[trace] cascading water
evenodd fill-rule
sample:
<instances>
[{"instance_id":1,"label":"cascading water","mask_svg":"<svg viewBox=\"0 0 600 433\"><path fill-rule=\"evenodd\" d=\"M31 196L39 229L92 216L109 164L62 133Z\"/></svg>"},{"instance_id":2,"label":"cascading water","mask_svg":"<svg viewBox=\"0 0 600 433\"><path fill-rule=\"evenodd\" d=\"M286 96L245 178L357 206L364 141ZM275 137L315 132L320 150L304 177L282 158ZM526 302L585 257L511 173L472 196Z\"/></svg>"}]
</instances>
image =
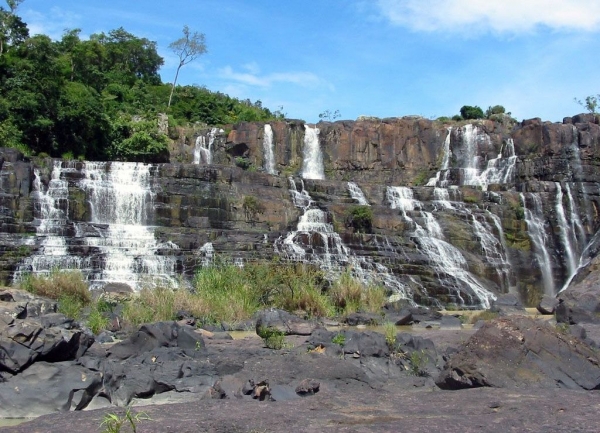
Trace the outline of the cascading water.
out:
<instances>
[{"instance_id":1,"label":"cascading water","mask_svg":"<svg viewBox=\"0 0 600 433\"><path fill-rule=\"evenodd\" d=\"M545 227L543 210L541 200L537 194L531 193L529 196L533 205L532 209L528 209L525 195L522 192L520 195L522 200L527 227L529 236L534 246L534 251L542 276L542 280L544 288L544 293L551 296L555 296L555 288L549 251L547 247L548 239Z\"/></svg>"},{"instance_id":2,"label":"cascading water","mask_svg":"<svg viewBox=\"0 0 600 433\"><path fill-rule=\"evenodd\" d=\"M277 174L275 166L275 162L273 136L273 132L272 128L270 124L265 124L264 127L263 146L264 164L264 168L267 173L273 175Z\"/></svg>"},{"instance_id":3,"label":"cascading water","mask_svg":"<svg viewBox=\"0 0 600 433\"><path fill-rule=\"evenodd\" d=\"M304 188L304 182L300 180L300 189L294 179L289 178L290 191L295 206L301 208L303 213L300 217L296 231L290 232L287 236L279 238L274 244L275 252L289 260L315 264L325 271L327 277L332 280L339 278L342 272L349 270L359 279L365 283L379 283L389 288L393 293L393 299L406 299L413 303L411 289L391 273L384 265L374 262L368 258L356 256L344 245L340 236L334 231L333 226L328 220L327 213L315 206L309 194Z\"/></svg>"},{"instance_id":4,"label":"cascading water","mask_svg":"<svg viewBox=\"0 0 600 433\"><path fill-rule=\"evenodd\" d=\"M571 233L571 225L567 222L563 202L563 192L560 183L556 182L555 184L556 188L556 202L555 207L560 234L560 238L563 245L566 261L566 265L569 277L577 271L577 264L575 256L576 253L572 244L572 238L575 237L575 233Z\"/></svg>"},{"instance_id":5,"label":"cascading water","mask_svg":"<svg viewBox=\"0 0 600 433\"><path fill-rule=\"evenodd\" d=\"M200 134L196 139L194 153L194 157L193 164L203 164L210 165L212 162L212 158L213 146L217 133L224 131L217 128L212 128L206 136Z\"/></svg>"},{"instance_id":6,"label":"cascading water","mask_svg":"<svg viewBox=\"0 0 600 433\"><path fill-rule=\"evenodd\" d=\"M497 157L488 161L486 169L481 172L479 168L481 157L479 156L480 146L490 147L490 137L475 125L469 124L456 131L460 134L460 149L457 167L450 167L450 158L453 153L451 147L451 137L454 130L449 128L442 150L442 163L434 178L430 178L426 186L447 187L450 182L448 178L450 168L459 169L462 173L460 184L478 186L487 191L489 184L508 184L512 179L517 158L515 152L513 140L509 137Z\"/></svg>"},{"instance_id":7,"label":"cascading water","mask_svg":"<svg viewBox=\"0 0 600 433\"><path fill-rule=\"evenodd\" d=\"M305 124L304 148L303 152L304 156L303 164L302 177L305 179L324 179L325 177L324 173L323 156L319 142L319 129L311 127Z\"/></svg>"},{"instance_id":8,"label":"cascading water","mask_svg":"<svg viewBox=\"0 0 600 433\"><path fill-rule=\"evenodd\" d=\"M149 283L174 285L176 258L168 251L179 248L170 242L158 244L154 236L154 228L148 225L146 210L152 207L153 193L150 186L150 166L136 163L79 163L55 161L50 184L47 191L43 193L40 182L35 182L40 189L33 197L39 202L39 223L37 235L42 238L40 251L16 269L15 277L17 281L24 273L47 274L53 269L80 269L90 282L92 289L100 288L109 283L123 283L137 291L143 279L153 279ZM74 223L68 222L68 176L74 173L73 186L85 192L90 212L90 223ZM67 245L64 236L67 227L74 231L71 245ZM85 259L79 256L76 249L83 246L87 252ZM49 255L49 242L60 246ZM160 251L166 255L156 255Z\"/></svg>"},{"instance_id":9,"label":"cascading water","mask_svg":"<svg viewBox=\"0 0 600 433\"><path fill-rule=\"evenodd\" d=\"M363 192L357 184L353 182L348 182L347 184L350 195L353 199L357 201L359 205L368 206L370 206L368 201L365 196Z\"/></svg>"},{"instance_id":10,"label":"cascading water","mask_svg":"<svg viewBox=\"0 0 600 433\"><path fill-rule=\"evenodd\" d=\"M447 178L448 174L449 164L451 153L450 147L451 137L452 128L448 128L446 138L445 138L442 150L443 153L441 166L439 170L433 178L430 178L426 186L438 186L444 188L449 184Z\"/></svg>"},{"instance_id":11,"label":"cascading water","mask_svg":"<svg viewBox=\"0 0 600 433\"><path fill-rule=\"evenodd\" d=\"M489 308L491 301L496 297L481 285L473 275L468 272L466 260L457 248L445 241L441 227L431 212L422 211L423 205L419 201L414 199L412 191L409 187L386 187L386 196L391 208L402 211L403 217L414 225L413 237L419 249L423 253L434 268L444 286L452 290L452 294L460 305L478 305L484 308ZM417 222L409 213L418 212L418 217L424 221L424 227ZM470 297L469 302L465 302L464 295Z\"/></svg>"}]
</instances>

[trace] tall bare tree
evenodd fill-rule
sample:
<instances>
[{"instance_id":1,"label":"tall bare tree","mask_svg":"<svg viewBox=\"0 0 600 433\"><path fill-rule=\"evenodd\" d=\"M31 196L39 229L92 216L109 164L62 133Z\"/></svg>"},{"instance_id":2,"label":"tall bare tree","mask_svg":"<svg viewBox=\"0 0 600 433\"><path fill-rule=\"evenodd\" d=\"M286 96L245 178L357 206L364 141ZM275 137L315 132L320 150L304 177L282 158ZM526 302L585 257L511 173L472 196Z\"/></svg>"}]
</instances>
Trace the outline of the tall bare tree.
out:
<instances>
[{"instance_id":1,"label":"tall bare tree","mask_svg":"<svg viewBox=\"0 0 600 433\"><path fill-rule=\"evenodd\" d=\"M169 47L179 58L179 63L173 83L168 103L168 107L170 107L179 72L182 67L194 60L207 51L205 41L205 36L203 33L195 32L191 33L189 28L186 24L183 28L183 37L171 43Z\"/></svg>"}]
</instances>

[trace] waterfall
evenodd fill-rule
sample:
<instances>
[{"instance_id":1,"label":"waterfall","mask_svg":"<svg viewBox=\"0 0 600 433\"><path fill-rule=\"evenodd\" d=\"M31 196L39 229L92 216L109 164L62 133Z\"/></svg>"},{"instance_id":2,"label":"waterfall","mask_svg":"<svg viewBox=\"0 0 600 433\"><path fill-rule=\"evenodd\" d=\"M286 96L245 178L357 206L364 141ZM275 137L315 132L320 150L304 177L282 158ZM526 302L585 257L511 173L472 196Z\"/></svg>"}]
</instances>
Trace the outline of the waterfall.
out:
<instances>
[{"instance_id":1,"label":"waterfall","mask_svg":"<svg viewBox=\"0 0 600 433\"><path fill-rule=\"evenodd\" d=\"M569 277L575 273L577 269L577 265L575 257L575 252L573 247L571 238L573 233L569 230L571 226L567 221L563 204L563 195L560 183L555 182L556 190L556 202L555 206L561 241L563 245L566 258L566 265Z\"/></svg>"},{"instance_id":2,"label":"waterfall","mask_svg":"<svg viewBox=\"0 0 600 433\"><path fill-rule=\"evenodd\" d=\"M363 192L357 184L353 182L348 182L347 184L350 195L353 199L357 201L359 205L370 206L370 205Z\"/></svg>"},{"instance_id":3,"label":"waterfall","mask_svg":"<svg viewBox=\"0 0 600 433\"><path fill-rule=\"evenodd\" d=\"M512 138L507 139L497 157L489 160L485 169L480 172L480 165L479 146L482 142L486 147L490 147L490 137L479 130L477 126L470 124L464 126L459 130L461 139L460 146L456 154L458 166L453 168L459 169L462 173L461 185L479 186L486 191L489 184L506 184L512 180L517 159ZM449 183L448 176L450 168L450 158L453 153L451 149L451 136L453 132L453 128L448 128L448 133L444 141L442 152L442 163L439 170L434 177L430 178L426 186L440 187L445 188Z\"/></svg>"},{"instance_id":4,"label":"waterfall","mask_svg":"<svg viewBox=\"0 0 600 433\"><path fill-rule=\"evenodd\" d=\"M171 242L157 243L146 211L153 208L154 193L151 188L150 165L134 163L120 163L90 162L80 163L55 161L51 179L47 192L41 191L40 183L36 181L39 190L34 195L39 213L38 237L42 237L40 251L19 267L15 276L16 281L26 272L38 274L47 274L53 269L80 269L90 282L92 289L98 289L109 283L123 283L138 291L143 279L153 279L149 283L175 285L174 277L176 264L175 257L168 251L179 249ZM74 187L85 192L86 200L90 210L89 223L69 223L68 218L68 177L70 173ZM71 239L72 245L67 245L65 235L66 227L75 233ZM81 257L81 247L85 250L86 258ZM160 251L168 255L157 255ZM51 243L54 249L49 253Z\"/></svg>"},{"instance_id":5,"label":"waterfall","mask_svg":"<svg viewBox=\"0 0 600 433\"><path fill-rule=\"evenodd\" d=\"M488 263L494 268L498 276L500 282L500 286L505 290L510 291L510 265L507 256L505 246L502 241L493 234L492 229L484 218L482 222L478 220L475 214L472 215L474 233L479 240L482 250L483 255ZM502 232L499 232L500 236L502 236Z\"/></svg>"},{"instance_id":6,"label":"waterfall","mask_svg":"<svg viewBox=\"0 0 600 433\"><path fill-rule=\"evenodd\" d=\"M319 130L316 128L312 128L305 124L304 148L303 152L304 156L302 174L303 179L325 179L323 160L323 156L319 142Z\"/></svg>"},{"instance_id":7,"label":"waterfall","mask_svg":"<svg viewBox=\"0 0 600 433\"><path fill-rule=\"evenodd\" d=\"M412 191L409 187L386 187L386 196L391 208L402 211L404 218L415 225L413 235L418 248L427 258L436 271L442 284L452 290L452 294L457 298L459 304L464 305L472 304L476 302L483 308L489 308L491 301L496 298L492 293L485 289L467 269L468 265L465 258L457 248L445 241L441 227L431 212L419 211L420 216L424 221L424 228L406 213L423 208L422 203L414 199ZM463 297L464 293L470 298L468 303Z\"/></svg>"},{"instance_id":8,"label":"waterfall","mask_svg":"<svg viewBox=\"0 0 600 433\"><path fill-rule=\"evenodd\" d=\"M272 128L270 124L265 124L264 127L263 145L264 163L264 168L267 173L273 175L277 174L275 167L274 147L273 138L273 132Z\"/></svg>"},{"instance_id":9,"label":"waterfall","mask_svg":"<svg viewBox=\"0 0 600 433\"><path fill-rule=\"evenodd\" d=\"M332 280L340 277L341 273L348 269L360 280L364 283L380 283L392 291L394 299L407 299L412 303L412 290L396 277L382 264L373 262L371 259L354 255L344 244L339 234L334 231L333 225L329 222L327 213L315 206L314 202L304 187L304 181L300 179L300 189L294 179L290 177L289 182L291 195L295 206L302 210L296 231L289 232L285 237L281 236L274 244L275 252L289 260L310 263L318 265L320 269L324 270L327 277Z\"/></svg>"},{"instance_id":10,"label":"waterfall","mask_svg":"<svg viewBox=\"0 0 600 433\"><path fill-rule=\"evenodd\" d=\"M222 134L223 130L216 128L211 128L211 129L206 136L200 134L196 139L194 153L194 157L193 164L200 164L202 163L208 165L212 164L212 158L213 146L217 132Z\"/></svg>"},{"instance_id":11,"label":"waterfall","mask_svg":"<svg viewBox=\"0 0 600 433\"><path fill-rule=\"evenodd\" d=\"M446 137L444 141L442 152L442 162L441 166L439 170L433 178L430 178L426 186L438 186L444 188L447 186L448 182L447 178L448 174L449 164L451 153L450 147L452 128L448 128Z\"/></svg>"},{"instance_id":12,"label":"waterfall","mask_svg":"<svg viewBox=\"0 0 600 433\"><path fill-rule=\"evenodd\" d=\"M529 194L533 205L532 209L527 208L526 198L522 192L520 195L524 207L525 219L527 225L529 237L533 243L534 251L542 276L542 280L544 287L544 293L551 296L555 296L555 289L552 271L550 255L547 248L548 240L545 228L543 209L540 197L536 194Z\"/></svg>"}]
</instances>

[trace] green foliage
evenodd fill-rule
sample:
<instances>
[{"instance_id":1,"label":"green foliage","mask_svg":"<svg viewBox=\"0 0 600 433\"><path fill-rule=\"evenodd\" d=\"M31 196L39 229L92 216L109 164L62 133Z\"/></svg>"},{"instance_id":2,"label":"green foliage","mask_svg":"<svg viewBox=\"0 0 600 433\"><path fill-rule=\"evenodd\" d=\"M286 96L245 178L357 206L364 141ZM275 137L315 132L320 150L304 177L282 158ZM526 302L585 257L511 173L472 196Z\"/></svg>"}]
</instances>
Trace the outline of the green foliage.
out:
<instances>
[{"instance_id":1,"label":"green foliage","mask_svg":"<svg viewBox=\"0 0 600 433\"><path fill-rule=\"evenodd\" d=\"M350 271L345 271L338 280L333 283L328 292L328 295L334 306L340 314L345 315L358 311L375 312L379 312L387 298L385 289L377 285L366 285L352 275Z\"/></svg>"},{"instance_id":2,"label":"green foliage","mask_svg":"<svg viewBox=\"0 0 600 433\"><path fill-rule=\"evenodd\" d=\"M586 97L584 101L579 100L576 98L574 98L575 102L582 106L590 113L594 114L598 114L598 109L600 106L600 94L596 94L598 95L591 95Z\"/></svg>"},{"instance_id":3,"label":"green foliage","mask_svg":"<svg viewBox=\"0 0 600 433\"><path fill-rule=\"evenodd\" d=\"M504 107L501 105L494 105L496 106L491 106L486 110L485 117L489 119L490 118L494 115L500 114L504 114L506 112Z\"/></svg>"},{"instance_id":4,"label":"green foliage","mask_svg":"<svg viewBox=\"0 0 600 433\"><path fill-rule=\"evenodd\" d=\"M241 168L244 170L246 170L250 168L252 164L250 160L249 159L244 157L238 156L239 157L235 157L234 162L236 166Z\"/></svg>"},{"instance_id":5,"label":"green foliage","mask_svg":"<svg viewBox=\"0 0 600 433\"><path fill-rule=\"evenodd\" d=\"M492 310L485 310L471 317L471 323L473 324L480 320L487 321L493 320L499 316L499 313L491 311Z\"/></svg>"},{"instance_id":6,"label":"green foliage","mask_svg":"<svg viewBox=\"0 0 600 433\"><path fill-rule=\"evenodd\" d=\"M351 207L348 211L346 221L347 225L353 228L356 232L363 233L370 233L372 230L373 215L371 206L361 205Z\"/></svg>"},{"instance_id":7,"label":"green foliage","mask_svg":"<svg viewBox=\"0 0 600 433\"><path fill-rule=\"evenodd\" d=\"M124 413L122 415L115 413L107 413L104 417L99 427L104 427L103 433L121 433L124 426L128 425L133 433L137 433L137 424L143 420L152 420L146 413L142 412L136 413L134 414L131 409L131 406L127 406Z\"/></svg>"},{"instance_id":8,"label":"green foliage","mask_svg":"<svg viewBox=\"0 0 600 433\"><path fill-rule=\"evenodd\" d=\"M383 326L386 343L391 352L395 352L396 348L397 330L396 325L392 322L386 321Z\"/></svg>"},{"instance_id":9,"label":"green foliage","mask_svg":"<svg viewBox=\"0 0 600 433\"><path fill-rule=\"evenodd\" d=\"M76 303L82 306L88 305L91 301L91 296L87 284L80 271L64 270L66 271L54 270L47 276L28 274L18 284L20 288L35 294L59 301L59 303L62 298L64 303Z\"/></svg>"},{"instance_id":10,"label":"green foliage","mask_svg":"<svg viewBox=\"0 0 600 433\"><path fill-rule=\"evenodd\" d=\"M461 116L464 120L477 119L481 119L485 117L483 111L480 107L476 106L470 106L464 105L466 106L461 107L460 112Z\"/></svg>"},{"instance_id":11,"label":"green foliage","mask_svg":"<svg viewBox=\"0 0 600 433\"><path fill-rule=\"evenodd\" d=\"M86 321L89 329L96 335L107 328L110 322L110 320L106 316L103 311L105 307L100 301L94 304L93 304L90 310Z\"/></svg>"},{"instance_id":12,"label":"green foliage","mask_svg":"<svg viewBox=\"0 0 600 433\"><path fill-rule=\"evenodd\" d=\"M346 342L346 338L344 334L340 333L337 333L332 339L332 343L338 345L343 348Z\"/></svg>"},{"instance_id":13,"label":"green foliage","mask_svg":"<svg viewBox=\"0 0 600 433\"><path fill-rule=\"evenodd\" d=\"M567 323L557 323L555 326L556 331L564 335L568 335L570 331L570 325Z\"/></svg>"},{"instance_id":14,"label":"green foliage","mask_svg":"<svg viewBox=\"0 0 600 433\"><path fill-rule=\"evenodd\" d=\"M329 110L325 110L325 111L319 114L319 119L323 121L326 121L330 122L335 120L341 116L339 110L334 110L336 111L332 112Z\"/></svg>"},{"instance_id":15,"label":"green foliage","mask_svg":"<svg viewBox=\"0 0 600 433\"><path fill-rule=\"evenodd\" d=\"M264 121L283 117L281 111L270 112L260 101L241 100L197 86L178 86L162 83L158 72L164 61L158 54L156 43L145 38L139 38L122 28L92 35L86 40L81 38L81 29L66 30L61 39L55 42L43 34L29 37L27 27L15 13L20 0L9 0L9 9L0 7L0 141L5 146L17 148L29 156L44 153L56 157L66 154L89 159L113 159L134 161L163 162L168 159L167 139L158 134L156 119L158 113L167 113L174 124L183 125L199 122L215 125L254 120ZM184 64L204 49L198 34L187 31L188 44L179 46L182 60ZM177 89L170 102L169 94Z\"/></svg>"},{"instance_id":16,"label":"green foliage","mask_svg":"<svg viewBox=\"0 0 600 433\"><path fill-rule=\"evenodd\" d=\"M425 369L427 363L428 357L424 350L416 351L416 350L411 353L409 358L410 362L410 371L413 375L418 376L426 376L428 375Z\"/></svg>"},{"instance_id":17,"label":"green foliage","mask_svg":"<svg viewBox=\"0 0 600 433\"><path fill-rule=\"evenodd\" d=\"M464 120L462 116L460 115L454 115L452 118L453 121L459 122Z\"/></svg>"},{"instance_id":18,"label":"green foliage","mask_svg":"<svg viewBox=\"0 0 600 433\"><path fill-rule=\"evenodd\" d=\"M260 327L257 332L258 336L262 338L264 342L266 347L271 349L278 350L282 349L285 344L285 336L284 332L272 327Z\"/></svg>"}]
</instances>

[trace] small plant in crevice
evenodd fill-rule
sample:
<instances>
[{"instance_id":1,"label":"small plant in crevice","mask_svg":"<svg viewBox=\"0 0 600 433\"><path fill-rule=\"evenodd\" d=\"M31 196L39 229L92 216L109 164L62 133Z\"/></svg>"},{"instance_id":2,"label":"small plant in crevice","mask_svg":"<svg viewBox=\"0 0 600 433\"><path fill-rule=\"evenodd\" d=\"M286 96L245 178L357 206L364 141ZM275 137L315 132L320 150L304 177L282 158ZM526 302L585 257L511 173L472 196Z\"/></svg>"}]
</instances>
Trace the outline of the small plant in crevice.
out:
<instances>
[{"instance_id":1,"label":"small plant in crevice","mask_svg":"<svg viewBox=\"0 0 600 433\"><path fill-rule=\"evenodd\" d=\"M332 343L340 346L340 348L343 348L346 342L346 338L344 334L340 333L337 333L332 339Z\"/></svg>"},{"instance_id":2,"label":"small plant in crevice","mask_svg":"<svg viewBox=\"0 0 600 433\"><path fill-rule=\"evenodd\" d=\"M269 327L261 327L257 330L257 334L262 338L264 342L266 347L270 349L279 350L285 347L285 333L275 328Z\"/></svg>"},{"instance_id":3,"label":"small plant in crevice","mask_svg":"<svg viewBox=\"0 0 600 433\"><path fill-rule=\"evenodd\" d=\"M396 325L392 322L384 322L383 328L384 330L385 340L390 352L395 352L397 348L396 346L397 340L397 330Z\"/></svg>"},{"instance_id":4,"label":"small plant in crevice","mask_svg":"<svg viewBox=\"0 0 600 433\"><path fill-rule=\"evenodd\" d=\"M409 359L410 363L410 371L412 375L419 376L427 376L428 374L425 369L427 362L427 354L423 349L419 351L413 351L410 355Z\"/></svg>"},{"instance_id":5,"label":"small plant in crevice","mask_svg":"<svg viewBox=\"0 0 600 433\"><path fill-rule=\"evenodd\" d=\"M100 425L103 428L102 433L121 433L124 426L129 425L133 433L137 433L137 425L140 421L147 420L152 420L145 412L133 413L131 407L132 406L127 406L124 413L121 415L114 413L106 413Z\"/></svg>"}]
</instances>

